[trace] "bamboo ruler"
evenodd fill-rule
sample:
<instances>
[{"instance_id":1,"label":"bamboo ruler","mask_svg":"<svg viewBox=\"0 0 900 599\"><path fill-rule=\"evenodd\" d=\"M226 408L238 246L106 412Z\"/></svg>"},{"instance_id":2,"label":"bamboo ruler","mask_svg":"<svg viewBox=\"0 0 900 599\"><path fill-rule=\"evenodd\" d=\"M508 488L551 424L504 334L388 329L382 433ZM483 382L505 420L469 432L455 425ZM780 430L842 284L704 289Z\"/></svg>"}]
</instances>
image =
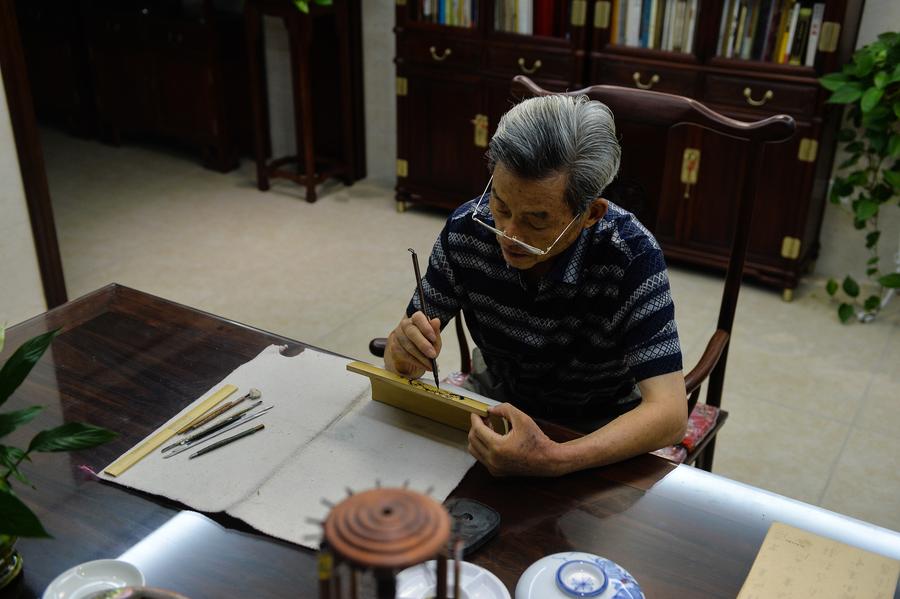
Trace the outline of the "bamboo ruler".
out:
<instances>
[{"instance_id":1,"label":"bamboo ruler","mask_svg":"<svg viewBox=\"0 0 900 599\"><path fill-rule=\"evenodd\" d=\"M103 472L114 477L119 476L162 444L195 419L203 415L236 391L237 387L230 384L226 384L179 419L167 423L166 427L131 450L123 455L107 467Z\"/></svg>"}]
</instances>

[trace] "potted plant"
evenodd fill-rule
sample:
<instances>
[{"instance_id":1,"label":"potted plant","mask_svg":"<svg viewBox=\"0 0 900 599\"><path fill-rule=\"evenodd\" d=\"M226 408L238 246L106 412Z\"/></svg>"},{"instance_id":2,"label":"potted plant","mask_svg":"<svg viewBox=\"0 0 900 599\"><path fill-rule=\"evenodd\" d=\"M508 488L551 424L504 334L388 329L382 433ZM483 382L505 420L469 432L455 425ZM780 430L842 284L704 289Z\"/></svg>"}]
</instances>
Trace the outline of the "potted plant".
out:
<instances>
[{"instance_id":1,"label":"potted plant","mask_svg":"<svg viewBox=\"0 0 900 599\"><path fill-rule=\"evenodd\" d=\"M20 467L25 462L31 461L30 455L40 452L58 452L85 449L106 443L117 435L105 429L86 424L72 422L42 431L35 435L25 449L5 444L4 438L22 425L30 421L40 413L42 406L32 406L19 410L0 413L0 588L4 587L16 577L21 570L22 558L15 549L16 537L50 537L38 518L17 496L11 486L11 478L23 485L32 485ZM2 406L23 381L49 346L59 330L55 330L33 338L26 342L13 353L0 370L0 406ZM0 352L5 340L5 329L0 325Z\"/></svg>"},{"instance_id":2,"label":"potted plant","mask_svg":"<svg viewBox=\"0 0 900 599\"><path fill-rule=\"evenodd\" d=\"M879 218L889 205L899 205L900 191L900 32L882 33L877 40L855 52L850 63L844 66L840 72L829 74L820 79L821 85L832 92L827 103L848 105L845 115L846 126L839 131L838 138L849 156L837 167L843 174L834 178L829 198L832 203L842 206L852 217L855 229L866 231L865 243L869 253L866 272L870 285L861 285L848 274L840 285L834 278L827 281L826 290L833 298L841 289L845 297L839 302L838 315L843 323L854 317L863 322L871 320L888 304L900 286L900 245L892 265L881 265L879 250L882 239ZM868 287L870 291L863 292L863 287Z\"/></svg>"}]
</instances>

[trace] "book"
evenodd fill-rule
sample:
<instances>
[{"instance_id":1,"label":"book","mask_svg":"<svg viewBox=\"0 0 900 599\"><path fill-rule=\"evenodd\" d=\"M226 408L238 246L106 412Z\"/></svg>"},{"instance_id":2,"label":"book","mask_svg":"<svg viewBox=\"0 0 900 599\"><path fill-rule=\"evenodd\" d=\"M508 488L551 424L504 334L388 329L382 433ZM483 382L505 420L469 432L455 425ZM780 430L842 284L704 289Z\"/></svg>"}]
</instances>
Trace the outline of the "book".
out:
<instances>
[{"instance_id":1,"label":"book","mask_svg":"<svg viewBox=\"0 0 900 599\"><path fill-rule=\"evenodd\" d=\"M516 31L521 34L531 35L533 32L533 4L532 0L518 0L517 7L517 24Z\"/></svg>"},{"instance_id":2,"label":"book","mask_svg":"<svg viewBox=\"0 0 900 599\"><path fill-rule=\"evenodd\" d=\"M815 59L825 11L825 4L820 2L814 4L810 24L810 32L804 64L811 67L815 66Z\"/></svg>"},{"instance_id":3,"label":"book","mask_svg":"<svg viewBox=\"0 0 900 599\"><path fill-rule=\"evenodd\" d=\"M672 33L674 22L676 0L665 0L665 13L663 19L663 29L660 47L666 51L671 51L672 47Z\"/></svg>"},{"instance_id":4,"label":"book","mask_svg":"<svg viewBox=\"0 0 900 599\"><path fill-rule=\"evenodd\" d=\"M648 40L651 24L651 9L653 0L643 0L643 4L641 10L640 46L641 47L648 48Z\"/></svg>"},{"instance_id":5,"label":"book","mask_svg":"<svg viewBox=\"0 0 900 599\"><path fill-rule=\"evenodd\" d=\"M765 45L771 29L774 10L776 4L775 0L761 0L759 20L754 36L751 52L751 58L755 60L763 60L763 56L765 49Z\"/></svg>"},{"instance_id":6,"label":"book","mask_svg":"<svg viewBox=\"0 0 900 599\"><path fill-rule=\"evenodd\" d=\"M615 44L617 43L619 32L620 0L612 0L612 5L610 19L610 32L609 39L610 43Z\"/></svg>"},{"instance_id":7,"label":"book","mask_svg":"<svg viewBox=\"0 0 900 599\"><path fill-rule=\"evenodd\" d=\"M798 2L794 2L791 11L787 32L783 39L782 47L780 51L778 62L782 64L788 63L789 54L796 30L797 23L801 6Z\"/></svg>"},{"instance_id":8,"label":"book","mask_svg":"<svg viewBox=\"0 0 900 599\"><path fill-rule=\"evenodd\" d=\"M812 9L808 7L801 7L798 14L798 18L793 41L790 52L788 63L792 65L801 65L805 58L806 43L808 42L809 29L812 13Z\"/></svg>"},{"instance_id":9,"label":"book","mask_svg":"<svg viewBox=\"0 0 900 599\"><path fill-rule=\"evenodd\" d=\"M726 47L725 38L726 40L727 25L729 21L731 10L731 5L734 0L726 0L722 7L722 13L721 15L719 33L717 43L716 55L720 56L724 56Z\"/></svg>"},{"instance_id":10,"label":"book","mask_svg":"<svg viewBox=\"0 0 900 599\"><path fill-rule=\"evenodd\" d=\"M671 51L682 52L685 46L684 37L685 39L685 20L688 2L685 0L677 0L675 7L670 37L669 48Z\"/></svg>"},{"instance_id":11,"label":"book","mask_svg":"<svg viewBox=\"0 0 900 599\"><path fill-rule=\"evenodd\" d=\"M658 49L663 49L663 33L665 22L666 4L668 0L655 0L656 5L655 22L653 48Z\"/></svg>"},{"instance_id":12,"label":"book","mask_svg":"<svg viewBox=\"0 0 900 599\"><path fill-rule=\"evenodd\" d=\"M690 0L687 11L686 22L687 32L684 41L684 51L688 53L692 53L695 33L696 23L698 16L697 8L698 6L698 0Z\"/></svg>"},{"instance_id":13,"label":"book","mask_svg":"<svg viewBox=\"0 0 900 599\"><path fill-rule=\"evenodd\" d=\"M789 6L790 0L775 0L779 3L773 18L773 26L770 33L771 37L767 42L767 46L764 56L764 60L773 62L777 62L782 37L786 28L786 23L789 16Z\"/></svg>"},{"instance_id":14,"label":"book","mask_svg":"<svg viewBox=\"0 0 900 599\"><path fill-rule=\"evenodd\" d=\"M744 30L747 19L747 4L742 1L737 26L734 33L734 38L733 57L740 57L744 38Z\"/></svg>"},{"instance_id":15,"label":"book","mask_svg":"<svg viewBox=\"0 0 900 599\"><path fill-rule=\"evenodd\" d=\"M751 4L748 8L748 19L745 28L745 32L741 50L741 58L747 60L751 58L752 54L753 39L755 35L760 15L760 0L751 0Z\"/></svg>"},{"instance_id":16,"label":"book","mask_svg":"<svg viewBox=\"0 0 900 599\"><path fill-rule=\"evenodd\" d=\"M735 37L735 33L737 29L742 3L740 0L735 0L732 7L732 12L726 34L727 36L727 43L725 55L728 58L733 57L734 53Z\"/></svg>"},{"instance_id":17,"label":"book","mask_svg":"<svg viewBox=\"0 0 900 599\"><path fill-rule=\"evenodd\" d=\"M642 20L642 8L643 0L628 0L626 15L626 21L625 44L629 46L637 46L640 42L640 35Z\"/></svg>"}]
</instances>

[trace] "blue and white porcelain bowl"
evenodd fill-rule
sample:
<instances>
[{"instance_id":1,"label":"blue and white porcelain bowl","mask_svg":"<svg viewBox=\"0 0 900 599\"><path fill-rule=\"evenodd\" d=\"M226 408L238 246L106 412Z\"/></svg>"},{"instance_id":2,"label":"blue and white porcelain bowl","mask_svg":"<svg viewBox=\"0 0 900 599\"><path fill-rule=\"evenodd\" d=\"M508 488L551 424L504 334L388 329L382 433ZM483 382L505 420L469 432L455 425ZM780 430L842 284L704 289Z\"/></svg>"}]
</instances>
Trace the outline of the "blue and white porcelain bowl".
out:
<instances>
[{"instance_id":1,"label":"blue and white porcelain bowl","mask_svg":"<svg viewBox=\"0 0 900 599\"><path fill-rule=\"evenodd\" d=\"M518 581L515 592L515 599L568 599L579 598L602 599L644 599L644 595L635 579L622 567L608 559L592 554L580 552L566 552L547 556L532 564L523 574Z\"/></svg>"}]
</instances>

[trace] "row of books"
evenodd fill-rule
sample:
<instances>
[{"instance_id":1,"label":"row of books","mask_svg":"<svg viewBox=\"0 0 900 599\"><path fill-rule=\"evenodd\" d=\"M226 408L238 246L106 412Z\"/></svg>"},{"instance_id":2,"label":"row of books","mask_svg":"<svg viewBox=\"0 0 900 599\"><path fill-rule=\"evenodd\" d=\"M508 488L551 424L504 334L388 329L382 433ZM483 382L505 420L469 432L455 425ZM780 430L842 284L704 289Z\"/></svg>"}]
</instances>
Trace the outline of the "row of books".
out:
<instances>
[{"instance_id":1,"label":"row of books","mask_svg":"<svg viewBox=\"0 0 900 599\"><path fill-rule=\"evenodd\" d=\"M564 36L570 8L570 2L561 0L495 0L494 9L494 30L530 35L549 36Z\"/></svg>"},{"instance_id":2,"label":"row of books","mask_svg":"<svg viewBox=\"0 0 900 599\"><path fill-rule=\"evenodd\" d=\"M553 36L565 36L571 2L563 0L496 0L494 6L494 30L530 35ZM443 25L466 27L476 27L478 20L478 0L419 0L422 18L425 21Z\"/></svg>"},{"instance_id":3,"label":"row of books","mask_svg":"<svg viewBox=\"0 0 900 599\"><path fill-rule=\"evenodd\" d=\"M825 3L808 0L727 0L724 7L720 27L717 51L718 56L796 65L814 66L816 54L825 13Z\"/></svg>"},{"instance_id":4,"label":"row of books","mask_svg":"<svg viewBox=\"0 0 900 599\"><path fill-rule=\"evenodd\" d=\"M610 29L610 41L615 44L677 52L691 52L698 16L698 0L613 0Z\"/></svg>"},{"instance_id":5,"label":"row of books","mask_svg":"<svg viewBox=\"0 0 900 599\"><path fill-rule=\"evenodd\" d=\"M476 26L478 19L478 0L420 0L422 17L424 21L445 25L471 28Z\"/></svg>"}]
</instances>

